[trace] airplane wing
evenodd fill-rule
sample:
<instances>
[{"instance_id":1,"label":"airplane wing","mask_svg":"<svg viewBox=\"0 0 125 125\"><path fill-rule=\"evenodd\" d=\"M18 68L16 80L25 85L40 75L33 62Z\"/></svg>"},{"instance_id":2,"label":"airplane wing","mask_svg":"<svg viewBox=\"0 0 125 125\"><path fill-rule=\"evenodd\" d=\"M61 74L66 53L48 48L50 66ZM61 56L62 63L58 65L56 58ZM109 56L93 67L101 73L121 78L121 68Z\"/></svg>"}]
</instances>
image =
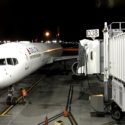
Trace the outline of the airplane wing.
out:
<instances>
[{"instance_id":1,"label":"airplane wing","mask_svg":"<svg viewBox=\"0 0 125 125\"><path fill-rule=\"evenodd\" d=\"M73 59L77 59L78 57L78 55L73 55L75 56L66 56L56 57L55 56L54 61L60 61Z\"/></svg>"},{"instance_id":2,"label":"airplane wing","mask_svg":"<svg viewBox=\"0 0 125 125\"><path fill-rule=\"evenodd\" d=\"M78 54L76 55L67 56L55 57L53 61L62 61L66 60L77 59L78 58ZM63 48L63 52L78 52L78 48Z\"/></svg>"}]
</instances>

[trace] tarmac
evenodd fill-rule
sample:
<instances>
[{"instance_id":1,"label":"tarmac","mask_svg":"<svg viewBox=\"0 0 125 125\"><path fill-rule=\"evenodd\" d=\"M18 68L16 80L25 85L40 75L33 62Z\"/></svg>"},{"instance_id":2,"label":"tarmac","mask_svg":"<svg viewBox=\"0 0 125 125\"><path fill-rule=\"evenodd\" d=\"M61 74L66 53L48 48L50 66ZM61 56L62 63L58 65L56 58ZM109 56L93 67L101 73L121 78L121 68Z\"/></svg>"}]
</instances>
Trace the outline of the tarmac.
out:
<instances>
[{"instance_id":1,"label":"tarmac","mask_svg":"<svg viewBox=\"0 0 125 125\"><path fill-rule=\"evenodd\" d=\"M43 68L34 74L32 74L23 80L21 81L23 82L16 86L18 88L21 86L29 87L32 84L28 81L33 81L32 79L37 77L42 79L33 89L27 96L26 99L26 103L24 104L18 104L13 107L6 115L0 116L0 125L41 125L41 123L47 120L56 115L64 112L66 106L70 84L74 85L73 86L73 95L71 107L71 112L73 115L78 125L117 125L115 121L112 119L110 115L106 115L102 117L91 116L91 113L92 107L91 107L89 98L90 94L98 94L103 93L103 84L99 82L97 78L93 75L89 80L89 85L87 80L74 78L73 79L71 71L67 72L64 72L58 68L57 64L55 64L56 69L54 71L52 66L50 64L51 70L47 70ZM56 124L58 121L62 121L64 125L71 125L71 124L70 120L62 115L58 118L48 123L50 125L58 125ZM5 97L7 97L5 95L0 98L0 102ZM94 77L94 82L93 80Z\"/></svg>"}]
</instances>

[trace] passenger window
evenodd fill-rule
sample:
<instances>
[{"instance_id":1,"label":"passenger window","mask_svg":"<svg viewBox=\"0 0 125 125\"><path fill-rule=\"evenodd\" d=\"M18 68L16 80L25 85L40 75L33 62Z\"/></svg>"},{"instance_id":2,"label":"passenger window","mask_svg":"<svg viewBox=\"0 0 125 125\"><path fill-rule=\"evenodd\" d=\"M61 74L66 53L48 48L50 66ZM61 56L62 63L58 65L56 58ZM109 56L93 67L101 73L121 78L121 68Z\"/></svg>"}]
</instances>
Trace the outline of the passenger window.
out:
<instances>
[{"instance_id":1,"label":"passenger window","mask_svg":"<svg viewBox=\"0 0 125 125\"><path fill-rule=\"evenodd\" d=\"M14 65L18 64L18 60L15 58L13 58L13 61Z\"/></svg>"},{"instance_id":2,"label":"passenger window","mask_svg":"<svg viewBox=\"0 0 125 125\"><path fill-rule=\"evenodd\" d=\"M8 65L13 65L13 61L12 58L7 58L7 61Z\"/></svg>"},{"instance_id":3,"label":"passenger window","mask_svg":"<svg viewBox=\"0 0 125 125\"><path fill-rule=\"evenodd\" d=\"M0 65L6 65L6 60L4 59L0 59Z\"/></svg>"}]
</instances>

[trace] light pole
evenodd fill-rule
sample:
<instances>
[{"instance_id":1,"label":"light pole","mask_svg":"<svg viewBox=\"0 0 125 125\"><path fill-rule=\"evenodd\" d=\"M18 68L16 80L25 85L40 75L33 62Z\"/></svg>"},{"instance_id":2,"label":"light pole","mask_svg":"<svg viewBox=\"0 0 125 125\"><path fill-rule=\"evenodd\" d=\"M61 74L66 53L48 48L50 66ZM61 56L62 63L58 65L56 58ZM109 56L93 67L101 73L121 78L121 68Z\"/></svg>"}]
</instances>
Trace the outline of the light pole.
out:
<instances>
[{"instance_id":1,"label":"light pole","mask_svg":"<svg viewBox=\"0 0 125 125\"><path fill-rule=\"evenodd\" d=\"M60 35L60 29L58 25L57 30L57 35L56 33L57 43L59 43Z\"/></svg>"}]
</instances>

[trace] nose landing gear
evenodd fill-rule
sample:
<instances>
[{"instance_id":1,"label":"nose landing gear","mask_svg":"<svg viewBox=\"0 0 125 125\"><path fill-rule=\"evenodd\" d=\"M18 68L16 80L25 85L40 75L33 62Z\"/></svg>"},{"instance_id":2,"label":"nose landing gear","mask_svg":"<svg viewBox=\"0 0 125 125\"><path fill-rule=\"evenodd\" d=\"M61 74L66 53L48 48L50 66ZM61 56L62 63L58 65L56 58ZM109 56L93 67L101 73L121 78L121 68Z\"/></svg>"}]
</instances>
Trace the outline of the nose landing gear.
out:
<instances>
[{"instance_id":1,"label":"nose landing gear","mask_svg":"<svg viewBox=\"0 0 125 125\"><path fill-rule=\"evenodd\" d=\"M17 98L16 97L12 97L8 96L6 100L6 104L9 105L16 105L16 100Z\"/></svg>"},{"instance_id":2,"label":"nose landing gear","mask_svg":"<svg viewBox=\"0 0 125 125\"><path fill-rule=\"evenodd\" d=\"M17 103L16 100L17 99L14 95L14 93L15 91L13 86L10 86L8 90L8 95L6 100L6 104L9 105L15 105Z\"/></svg>"}]
</instances>

